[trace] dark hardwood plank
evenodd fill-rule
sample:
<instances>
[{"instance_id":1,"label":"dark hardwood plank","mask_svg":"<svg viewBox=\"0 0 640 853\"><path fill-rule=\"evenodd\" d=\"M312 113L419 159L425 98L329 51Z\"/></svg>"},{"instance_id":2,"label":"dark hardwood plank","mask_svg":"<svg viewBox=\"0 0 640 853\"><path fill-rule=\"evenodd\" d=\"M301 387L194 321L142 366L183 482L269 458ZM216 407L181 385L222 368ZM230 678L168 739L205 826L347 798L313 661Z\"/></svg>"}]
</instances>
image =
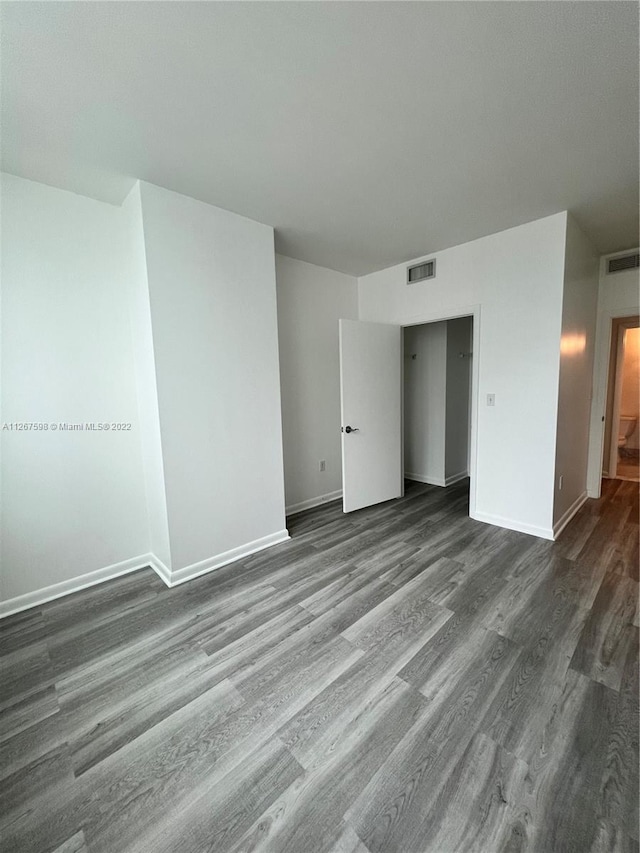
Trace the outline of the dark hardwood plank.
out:
<instances>
[{"instance_id":1,"label":"dark hardwood plank","mask_svg":"<svg viewBox=\"0 0 640 853\"><path fill-rule=\"evenodd\" d=\"M74 836L56 848L52 853L87 853L87 848L85 844L84 832L81 830L77 833Z\"/></svg>"},{"instance_id":2,"label":"dark hardwood plank","mask_svg":"<svg viewBox=\"0 0 640 853\"><path fill-rule=\"evenodd\" d=\"M639 847L638 840L628 836L613 824L606 820L601 818L597 822L596 830L592 844L589 849L589 853L638 853Z\"/></svg>"},{"instance_id":3,"label":"dark hardwood plank","mask_svg":"<svg viewBox=\"0 0 640 853\"><path fill-rule=\"evenodd\" d=\"M66 734L58 716L58 704L54 696L51 705L51 713L36 722L21 729L11 737L0 738L0 781L37 761L47 754L61 747L66 741Z\"/></svg>"},{"instance_id":4,"label":"dark hardwood plank","mask_svg":"<svg viewBox=\"0 0 640 853\"><path fill-rule=\"evenodd\" d=\"M338 501L289 518L291 540L170 590L148 568L0 621L0 833L2 848L15 853L193 853L262 850L272 853L556 853L638 853L638 485L606 480L601 500L587 502L556 543L493 527L467 518L467 482L446 489L408 482L403 498L345 515Z\"/></svg>"},{"instance_id":5,"label":"dark hardwood plank","mask_svg":"<svg viewBox=\"0 0 640 853\"><path fill-rule=\"evenodd\" d=\"M622 672L630 645L636 635L632 627L638 605L638 591L637 584L626 577L607 572L584 626L580 639L571 661L571 667L601 683L618 690L622 679Z\"/></svg>"},{"instance_id":6,"label":"dark hardwood plank","mask_svg":"<svg viewBox=\"0 0 640 853\"><path fill-rule=\"evenodd\" d=\"M540 619L535 630L523 645L510 675L497 695L487 715L485 730L497 742L520 757L524 757L531 746L536 743L547 718L559 701L565 682L571 655L576 646L586 615L574 604L558 597L549 608L544 619Z\"/></svg>"},{"instance_id":7,"label":"dark hardwood plank","mask_svg":"<svg viewBox=\"0 0 640 853\"><path fill-rule=\"evenodd\" d=\"M55 683L48 646L45 642L34 643L3 655L0 659L0 710L40 692L46 687Z\"/></svg>"},{"instance_id":8,"label":"dark hardwood plank","mask_svg":"<svg viewBox=\"0 0 640 853\"><path fill-rule=\"evenodd\" d=\"M318 852L320 853L370 853L364 844L354 831L349 825L345 824L337 840L329 846Z\"/></svg>"},{"instance_id":9,"label":"dark hardwood plank","mask_svg":"<svg viewBox=\"0 0 640 853\"><path fill-rule=\"evenodd\" d=\"M605 764L600 784L600 806L599 813L606 822L605 828L620 830L623 838L628 836L637 841L639 833L638 816L638 805L640 801L639 780L640 755L639 750L639 737L640 721L639 704L638 629L632 629L633 633L628 649L612 724L609 730Z\"/></svg>"},{"instance_id":10,"label":"dark hardwood plank","mask_svg":"<svg viewBox=\"0 0 640 853\"><path fill-rule=\"evenodd\" d=\"M351 643L363 649L372 649L378 646L387 645L395 640L397 636L406 634L413 635L417 625L431 625L436 629L452 616L451 611L433 602L430 597L432 588L428 578L420 575L393 592L356 621L343 632L343 636Z\"/></svg>"},{"instance_id":11,"label":"dark hardwood plank","mask_svg":"<svg viewBox=\"0 0 640 853\"><path fill-rule=\"evenodd\" d=\"M7 741L26 731L59 713L59 703L55 686L51 684L36 692L32 692L25 697L19 697L14 701L6 702L0 711L0 743Z\"/></svg>"},{"instance_id":12,"label":"dark hardwood plank","mask_svg":"<svg viewBox=\"0 0 640 853\"><path fill-rule=\"evenodd\" d=\"M395 746L418 717L425 705L424 699L399 680L394 680L378 693L366 706L363 711L337 734L334 747L314 772L307 772L289 787L271 809L260 817L237 845L231 848L234 852L267 850L316 851L337 844L342 833L341 818L346 804L358 796L371 776L382 765Z\"/></svg>"},{"instance_id":13,"label":"dark hardwood plank","mask_svg":"<svg viewBox=\"0 0 640 853\"><path fill-rule=\"evenodd\" d=\"M125 690L122 685L114 684L110 700L105 706L105 688L92 695L80 690L74 691L68 703L62 697L60 701L63 727L68 738L72 764L77 777L148 730L190 703L216 685L221 679L211 672L205 654L176 662L160 659L155 667L150 667L143 673L136 673L135 686Z\"/></svg>"},{"instance_id":14,"label":"dark hardwood plank","mask_svg":"<svg viewBox=\"0 0 640 853\"><path fill-rule=\"evenodd\" d=\"M73 780L73 773L66 742L42 755L0 781L0 803L2 803L2 815L0 819L0 835L8 827L29 812L25 804L33 800L48 797L51 791L60 786L70 785Z\"/></svg>"},{"instance_id":15,"label":"dark hardwood plank","mask_svg":"<svg viewBox=\"0 0 640 853\"><path fill-rule=\"evenodd\" d=\"M463 584L467 569L463 563L446 557L435 558L427 556L426 550L421 550L384 574L383 578L389 580L393 585L401 587L420 575L422 579L423 585L428 582L428 593L430 601L440 604L444 602Z\"/></svg>"},{"instance_id":16,"label":"dark hardwood plank","mask_svg":"<svg viewBox=\"0 0 640 853\"><path fill-rule=\"evenodd\" d=\"M139 853L174 853L183 846L185 829L187 825L189 845L192 849L211 852L230 849L253 823L303 772L301 767L277 739L273 738L261 745L216 785L203 785L195 789L188 801L181 805L179 821L173 812L166 813L144 834L139 836L130 849Z\"/></svg>"},{"instance_id":17,"label":"dark hardwood plank","mask_svg":"<svg viewBox=\"0 0 640 853\"><path fill-rule=\"evenodd\" d=\"M554 741L554 772L539 778L537 767L533 772L533 788L539 787L530 850L565 850L569 853L590 850L598 832L599 783L606 760L608 744L608 731L615 715L616 701L615 691L589 680L586 686L581 686L582 700L576 708L577 713L570 722L565 718L561 733Z\"/></svg>"},{"instance_id":18,"label":"dark hardwood plank","mask_svg":"<svg viewBox=\"0 0 640 853\"><path fill-rule=\"evenodd\" d=\"M518 839L514 830L518 812L514 807L514 800L527 782L528 765L502 748L483 733L478 733L473 737L463 755L452 771L434 803L425 816L424 827L416 848L426 851L467 851L477 853L509 848L508 842ZM501 848L495 846L496 838L506 837L507 845ZM521 849L511 843L511 849Z\"/></svg>"},{"instance_id":19,"label":"dark hardwood plank","mask_svg":"<svg viewBox=\"0 0 640 853\"><path fill-rule=\"evenodd\" d=\"M36 643L45 641L48 635L48 629L40 608L34 608L0 619L0 658Z\"/></svg>"},{"instance_id":20,"label":"dark hardwood plank","mask_svg":"<svg viewBox=\"0 0 640 853\"><path fill-rule=\"evenodd\" d=\"M450 616L449 611L431 605L421 608L413 608L411 616L401 628L384 634L384 642L371 642L371 632L364 632L364 644L369 650L312 701L288 721L279 732L279 737L307 770L321 763L325 755L331 755L342 731L378 693L382 691L411 656ZM353 629L358 629L359 623L355 623Z\"/></svg>"},{"instance_id":21,"label":"dark hardwood plank","mask_svg":"<svg viewBox=\"0 0 640 853\"><path fill-rule=\"evenodd\" d=\"M484 643L469 653L466 667L457 673L449 691L433 698L422 715L347 812L346 816L372 853L403 853L417 848L425 831L424 823L442 785L464 753L493 699L511 670L519 649L507 639L485 632Z\"/></svg>"}]
</instances>

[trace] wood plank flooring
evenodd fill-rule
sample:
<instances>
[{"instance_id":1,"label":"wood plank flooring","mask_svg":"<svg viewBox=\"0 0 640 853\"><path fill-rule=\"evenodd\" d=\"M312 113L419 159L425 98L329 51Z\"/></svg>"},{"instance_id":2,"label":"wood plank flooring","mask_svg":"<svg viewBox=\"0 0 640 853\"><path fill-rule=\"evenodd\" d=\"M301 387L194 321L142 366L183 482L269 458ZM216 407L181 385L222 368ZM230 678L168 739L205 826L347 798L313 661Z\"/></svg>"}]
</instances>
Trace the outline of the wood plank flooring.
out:
<instances>
[{"instance_id":1,"label":"wood plank flooring","mask_svg":"<svg viewBox=\"0 0 640 853\"><path fill-rule=\"evenodd\" d=\"M638 851L638 483L605 480L602 499L587 502L556 544L468 519L466 483L446 489L408 483L405 498L344 516L336 503L289 518L290 541L169 591L149 569L0 621L0 848L7 853L286 853L597 853Z\"/></svg>"}]
</instances>

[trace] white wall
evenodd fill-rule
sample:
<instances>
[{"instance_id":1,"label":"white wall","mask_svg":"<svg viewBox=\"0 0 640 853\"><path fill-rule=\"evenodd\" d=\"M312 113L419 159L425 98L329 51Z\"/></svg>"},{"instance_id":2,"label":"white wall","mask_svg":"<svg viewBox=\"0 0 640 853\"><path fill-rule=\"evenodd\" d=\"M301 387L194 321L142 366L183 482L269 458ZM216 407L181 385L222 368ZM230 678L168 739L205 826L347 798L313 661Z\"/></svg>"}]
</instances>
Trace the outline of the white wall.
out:
<instances>
[{"instance_id":1,"label":"white wall","mask_svg":"<svg viewBox=\"0 0 640 853\"><path fill-rule=\"evenodd\" d=\"M564 260L566 212L560 213L429 256L437 258L437 279L406 286L406 263L358 279L359 319L395 323L402 325L471 314L474 305L480 305L478 365L477 460L475 475L476 518L548 537L552 537L553 491ZM486 394L495 393L495 407L486 407Z\"/></svg>"},{"instance_id":2,"label":"white wall","mask_svg":"<svg viewBox=\"0 0 640 853\"><path fill-rule=\"evenodd\" d=\"M156 370L150 307L140 192L140 186L138 182L129 194L123 205L127 242L124 258L130 290L130 314L134 352L141 448L144 474L149 543L151 553L161 565L154 565L166 578L172 567L165 488L157 391Z\"/></svg>"},{"instance_id":3,"label":"white wall","mask_svg":"<svg viewBox=\"0 0 640 853\"><path fill-rule=\"evenodd\" d=\"M471 357L467 357L472 351L472 318L459 318L447 321L446 360L446 424L445 447L445 482L458 479L468 474L470 423Z\"/></svg>"},{"instance_id":4,"label":"white wall","mask_svg":"<svg viewBox=\"0 0 640 853\"><path fill-rule=\"evenodd\" d=\"M591 426L589 440L588 491L589 497L597 497L600 493L604 429L602 419L605 415L607 383L612 318L632 315L640 313L640 273L637 269L607 274L606 267L608 258L637 252L639 248L631 249L601 258L599 280L593 387L593 399L591 409Z\"/></svg>"},{"instance_id":5,"label":"white wall","mask_svg":"<svg viewBox=\"0 0 640 853\"><path fill-rule=\"evenodd\" d=\"M404 468L406 478L443 486L445 482L445 450L447 378L447 322L440 322L431 324L408 327L404 330Z\"/></svg>"},{"instance_id":6,"label":"white wall","mask_svg":"<svg viewBox=\"0 0 640 853\"><path fill-rule=\"evenodd\" d=\"M2 431L2 549L0 599L5 602L53 586L55 595L75 579L137 557L149 550L132 345L128 314L127 281L123 265L125 233L120 209L87 198L8 175L2 175L2 421L7 422L81 423L90 422L131 422L131 431Z\"/></svg>"},{"instance_id":7,"label":"white wall","mask_svg":"<svg viewBox=\"0 0 640 853\"><path fill-rule=\"evenodd\" d=\"M284 495L273 228L144 182L140 185L152 327L172 566L178 580L271 541L285 538Z\"/></svg>"},{"instance_id":8,"label":"white wall","mask_svg":"<svg viewBox=\"0 0 640 853\"><path fill-rule=\"evenodd\" d=\"M459 319L407 327L404 331L404 461L405 476L419 481L443 486L468 474L468 466L470 411L470 358L460 358L460 352L468 354L472 351L472 318Z\"/></svg>"},{"instance_id":9,"label":"white wall","mask_svg":"<svg viewBox=\"0 0 640 853\"><path fill-rule=\"evenodd\" d=\"M555 481L554 490L554 527L560 526L570 518L573 510L586 498L586 487L596 316L598 289L599 259L592 245L570 215L567 224L560 360ZM560 489L560 476L563 482Z\"/></svg>"},{"instance_id":10,"label":"white wall","mask_svg":"<svg viewBox=\"0 0 640 853\"><path fill-rule=\"evenodd\" d=\"M355 278L338 272L282 256L276 254L276 268L285 483L287 511L295 511L339 496L342 488L341 471L339 353L338 319L357 319L357 282ZM326 460L326 470L320 473L319 460Z\"/></svg>"}]
</instances>

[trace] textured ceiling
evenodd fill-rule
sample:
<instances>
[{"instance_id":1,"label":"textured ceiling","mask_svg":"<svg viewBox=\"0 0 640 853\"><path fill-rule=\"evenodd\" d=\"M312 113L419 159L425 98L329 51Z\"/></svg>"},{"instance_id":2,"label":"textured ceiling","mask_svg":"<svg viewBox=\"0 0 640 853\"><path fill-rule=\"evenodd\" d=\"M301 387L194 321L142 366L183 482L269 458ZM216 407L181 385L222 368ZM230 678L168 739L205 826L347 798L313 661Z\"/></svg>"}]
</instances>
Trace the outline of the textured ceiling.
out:
<instances>
[{"instance_id":1,"label":"textured ceiling","mask_svg":"<svg viewBox=\"0 0 640 853\"><path fill-rule=\"evenodd\" d=\"M138 177L275 226L279 252L353 274L362 274L565 209L570 209L603 254L638 244L638 5L620 2L318 2L69 2L2 3L2 159L3 170L118 204Z\"/></svg>"}]
</instances>

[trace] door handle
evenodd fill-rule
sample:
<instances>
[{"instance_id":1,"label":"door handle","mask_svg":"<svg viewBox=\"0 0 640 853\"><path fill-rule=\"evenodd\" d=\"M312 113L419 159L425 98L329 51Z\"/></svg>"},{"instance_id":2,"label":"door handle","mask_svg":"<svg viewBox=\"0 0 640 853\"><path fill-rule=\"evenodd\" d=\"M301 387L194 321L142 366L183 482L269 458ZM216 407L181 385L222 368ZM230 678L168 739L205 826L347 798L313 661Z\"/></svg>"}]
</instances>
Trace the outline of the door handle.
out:
<instances>
[{"instance_id":1,"label":"door handle","mask_svg":"<svg viewBox=\"0 0 640 853\"><path fill-rule=\"evenodd\" d=\"M348 425L344 428L344 432L345 432L348 434L352 432L355 432L360 430L358 428L354 428L349 425Z\"/></svg>"}]
</instances>

